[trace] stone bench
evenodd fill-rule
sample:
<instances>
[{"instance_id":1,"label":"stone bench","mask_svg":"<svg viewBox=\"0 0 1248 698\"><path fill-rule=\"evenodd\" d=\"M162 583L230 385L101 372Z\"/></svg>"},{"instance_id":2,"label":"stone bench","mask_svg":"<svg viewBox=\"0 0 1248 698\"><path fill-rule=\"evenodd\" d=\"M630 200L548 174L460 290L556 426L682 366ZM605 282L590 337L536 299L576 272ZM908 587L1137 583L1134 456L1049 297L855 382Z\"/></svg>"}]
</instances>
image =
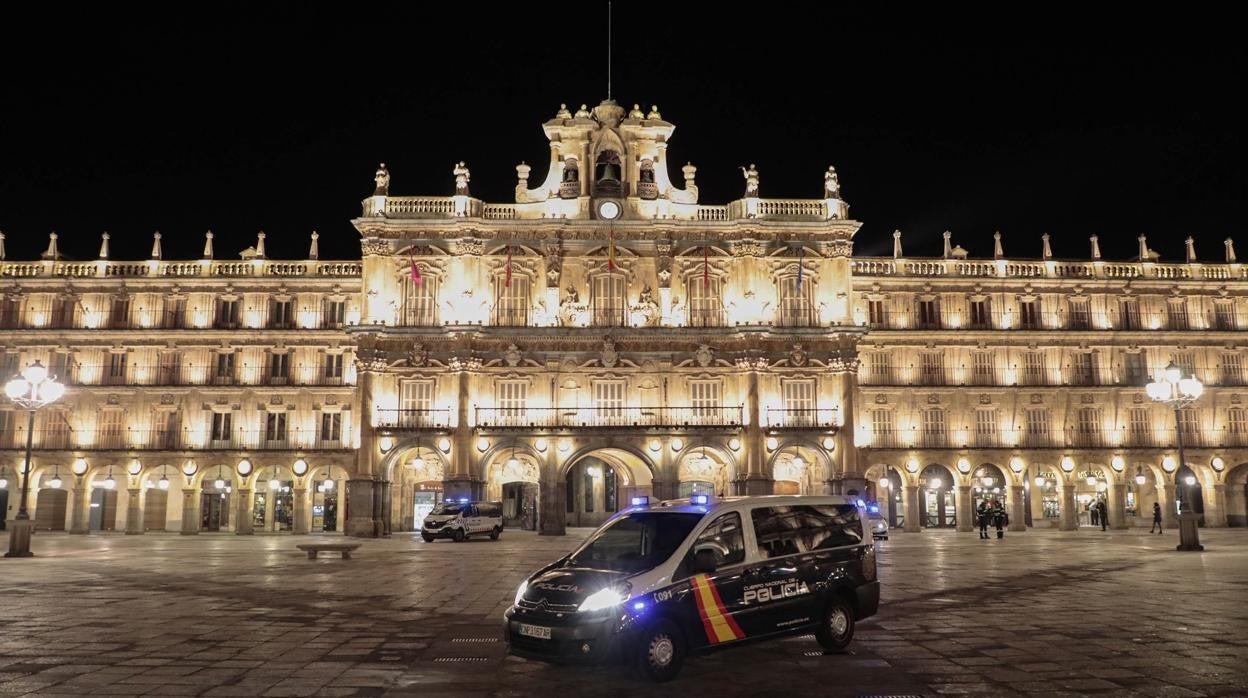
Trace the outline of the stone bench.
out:
<instances>
[{"instance_id":1,"label":"stone bench","mask_svg":"<svg viewBox=\"0 0 1248 698\"><path fill-rule=\"evenodd\" d=\"M360 547L359 543L351 544L344 544L328 543L326 544L300 544L295 547L301 550L306 551L308 555L308 559L316 559L319 551L340 551L342 559L350 559L350 553Z\"/></svg>"}]
</instances>

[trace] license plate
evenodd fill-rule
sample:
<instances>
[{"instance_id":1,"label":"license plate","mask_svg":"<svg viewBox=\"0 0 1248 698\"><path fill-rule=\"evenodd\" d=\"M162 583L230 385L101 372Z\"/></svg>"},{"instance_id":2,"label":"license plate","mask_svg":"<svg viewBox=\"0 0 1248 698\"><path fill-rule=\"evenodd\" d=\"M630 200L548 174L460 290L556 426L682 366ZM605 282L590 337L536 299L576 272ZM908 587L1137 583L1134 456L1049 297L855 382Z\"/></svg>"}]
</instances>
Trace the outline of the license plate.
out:
<instances>
[{"instance_id":1,"label":"license plate","mask_svg":"<svg viewBox=\"0 0 1248 698\"><path fill-rule=\"evenodd\" d=\"M551 639L551 628L524 624L519 624L518 634L525 636L548 640Z\"/></svg>"}]
</instances>

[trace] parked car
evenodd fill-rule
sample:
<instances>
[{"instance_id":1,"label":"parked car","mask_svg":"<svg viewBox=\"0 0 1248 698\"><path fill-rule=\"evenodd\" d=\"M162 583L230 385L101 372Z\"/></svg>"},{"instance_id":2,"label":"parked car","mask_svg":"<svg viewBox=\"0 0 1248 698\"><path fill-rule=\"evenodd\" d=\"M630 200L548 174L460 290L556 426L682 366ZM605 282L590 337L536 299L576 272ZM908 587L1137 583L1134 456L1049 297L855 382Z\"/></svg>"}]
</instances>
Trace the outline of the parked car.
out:
<instances>
[{"instance_id":1,"label":"parked car","mask_svg":"<svg viewBox=\"0 0 1248 698\"><path fill-rule=\"evenodd\" d=\"M436 507L427 515L422 523L421 535L425 542L432 542L439 538L449 538L455 541L462 541L472 536L488 535L491 540L498 540L503 528L501 502L473 502L463 499L458 501L448 501Z\"/></svg>"}]
</instances>

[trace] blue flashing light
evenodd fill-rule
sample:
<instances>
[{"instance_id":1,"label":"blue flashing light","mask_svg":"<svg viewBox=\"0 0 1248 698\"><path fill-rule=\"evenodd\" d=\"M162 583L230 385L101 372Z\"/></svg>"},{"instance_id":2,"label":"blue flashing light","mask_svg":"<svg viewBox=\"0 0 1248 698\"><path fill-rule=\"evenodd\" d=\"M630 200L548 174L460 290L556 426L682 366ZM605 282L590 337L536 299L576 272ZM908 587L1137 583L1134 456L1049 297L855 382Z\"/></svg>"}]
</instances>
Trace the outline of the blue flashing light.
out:
<instances>
[{"instance_id":1,"label":"blue flashing light","mask_svg":"<svg viewBox=\"0 0 1248 698\"><path fill-rule=\"evenodd\" d=\"M469 498L465 497L462 497L458 499L458 503L462 504L466 504L469 503Z\"/></svg>"},{"instance_id":2,"label":"blue flashing light","mask_svg":"<svg viewBox=\"0 0 1248 698\"><path fill-rule=\"evenodd\" d=\"M865 508L866 505L863 499L856 499L856 503L859 508Z\"/></svg>"},{"instance_id":3,"label":"blue flashing light","mask_svg":"<svg viewBox=\"0 0 1248 698\"><path fill-rule=\"evenodd\" d=\"M446 503L454 503L454 499L449 497L448 497L444 499L445 504Z\"/></svg>"},{"instance_id":4,"label":"blue flashing light","mask_svg":"<svg viewBox=\"0 0 1248 698\"><path fill-rule=\"evenodd\" d=\"M873 503L868 506L869 513L880 513L880 508L878 504Z\"/></svg>"},{"instance_id":5,"label":"blue flashing light","mask_svg":"<svg viewBox=\"0 0 1248 698\"><path fill-rule=\"evenodd\" d=\"M709 502L709 495L705 494L690 494L690 501L692 505L707 505Z\"/></svg>"},{"instance_id":6,"label":"blue flashing light","mask_svg":"<svg viewBox=\"0 0 1248 698\"><path fill-rule=\"evenodd\" d=\"M649 501L649 497L644 495L640 496L635 496L631 498L631 506L648 506Z\"/></svg>"},{"instance_id":7,"label":"blue flashing light","mask_svg":"<svg viewBox=\"0 0 1248 698\"><path fill-rule=\"evenodd\" d=\"M646 604L642 601L637 601L632 605L633 611L640 611L645 609Z\"/></svg>"}]
</instances>

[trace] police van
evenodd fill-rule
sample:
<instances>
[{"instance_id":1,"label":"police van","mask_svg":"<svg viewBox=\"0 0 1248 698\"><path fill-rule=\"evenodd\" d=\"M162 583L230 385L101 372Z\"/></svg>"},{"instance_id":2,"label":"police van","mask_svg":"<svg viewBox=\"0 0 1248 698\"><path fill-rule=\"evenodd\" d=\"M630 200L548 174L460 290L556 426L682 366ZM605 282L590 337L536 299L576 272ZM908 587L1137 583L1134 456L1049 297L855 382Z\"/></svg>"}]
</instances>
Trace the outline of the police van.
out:
<instances>
[{"instance_id":1,"label":"police van","mask_svg":"<svg viewBox=\"0 0 1248 698\"><path fill-rule=\"evenodd\" d=\"M513 604L506 612L504 634L511 655L555 662L596 663L614 661L631 662L644 677L663 682L676 676L686 655L745 641L813 631L819 643L830 652L844 649L853 638L856 621L876 614L879 596L874 547L865 535L859 506L845 497L784 495L721 498L699 494L650 506L645 497L634 498L633 506L614 515L573 552L530 576L517 589Z\"/></svg>"},{"instance_id":2,"label":"police van","mask_svg":"<svg viewBox=\"0 0 1248 698\"><path fill-rule=\"evenodd\" d=\"M487 535L491 540L497 540L501 534L503 527L501 502L470 502L467 498L458 500L448 500L431 511L422 522L421 535L425 542L432 542L438 538L449 538L458 542L473 536Z\"/></svg>"}]
</instances>

